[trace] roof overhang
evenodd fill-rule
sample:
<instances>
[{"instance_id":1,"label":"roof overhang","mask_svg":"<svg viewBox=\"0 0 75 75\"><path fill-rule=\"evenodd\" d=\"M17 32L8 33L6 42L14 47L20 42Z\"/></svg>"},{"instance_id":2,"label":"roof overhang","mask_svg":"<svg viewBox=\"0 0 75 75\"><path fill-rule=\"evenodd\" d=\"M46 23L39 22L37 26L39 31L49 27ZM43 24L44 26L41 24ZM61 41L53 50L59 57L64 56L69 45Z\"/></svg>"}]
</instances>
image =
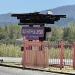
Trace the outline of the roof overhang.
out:
<instances>
[{"instance_id":1,"label":"roof overhang","mask_svg":"<svg viewBox=\"0 0 75 75\"><path fill-rule=\"evenodd\" d=\"M54 24L54 22L60 20L60 18L66 18L66 15L60 15L46 14L40 14L40 12L34 12L36 13L32 13L18 14L13 14L10 16L17 17L18 20L19 18L20 22L19 24L21 25L25 25L30 24L28 25L32 24L30 25L35 24L37 24L35 25L40 24Z\"/></svg>"}]
</instances>

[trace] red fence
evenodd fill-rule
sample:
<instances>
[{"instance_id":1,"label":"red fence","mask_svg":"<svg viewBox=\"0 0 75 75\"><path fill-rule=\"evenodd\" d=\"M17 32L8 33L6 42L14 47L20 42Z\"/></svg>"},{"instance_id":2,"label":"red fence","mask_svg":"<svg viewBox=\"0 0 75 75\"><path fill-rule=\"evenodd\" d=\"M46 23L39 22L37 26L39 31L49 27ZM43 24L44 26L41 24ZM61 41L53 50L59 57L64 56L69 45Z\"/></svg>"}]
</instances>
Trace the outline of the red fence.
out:
<instances>
[{"instance_id":1,"label":"red fence","mask_svg":"<svg viewBox=\"0 0 75 75\"><path fill-rule=\"evenodd\" d=\"M62 40L60 43L53 45L49 44L49 65L52 66L57 67L61 69L65 67L63 66L69 66L73 67L74 70L75 68L75 43L71 44L65 44Z\"/></svg>"},{"instance_id":2,"label":"red fence","mask_svg":"<svg viewBox=\"0 0 75 75\"><path fill-rule=\"evenodd\" d=\"M65 44L62 40L61 42L57 44L53 44L52 46L51 42L49 45L48 42L44 42L34 41L33 42L29 41L25 41L24 44L24 50L23 59L22 63L24 67L27 66L38 66L38 67L40 66L44 67L48 67L48 64L50 66L57 67L61 69L65 67L63 66L69 66L73 67L74 70L75 68L75 43L71 44Z\"/></svg>"}]
</instances>

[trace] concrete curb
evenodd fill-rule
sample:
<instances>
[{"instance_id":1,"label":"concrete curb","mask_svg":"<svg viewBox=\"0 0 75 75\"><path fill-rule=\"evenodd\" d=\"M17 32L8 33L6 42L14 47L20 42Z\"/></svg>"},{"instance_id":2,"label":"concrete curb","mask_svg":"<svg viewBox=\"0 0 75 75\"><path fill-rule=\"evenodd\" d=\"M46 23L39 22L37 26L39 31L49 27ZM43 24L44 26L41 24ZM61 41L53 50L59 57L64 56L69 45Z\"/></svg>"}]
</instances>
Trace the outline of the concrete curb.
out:
<instances>
[{"instance_id":1,"label":"concrete curb","mask_svg":"<svg viewBox=\"0 0 75 75\"><path fill-rule=\"evenodd\" d=\"M45 72L49 72L62 74L73 75L75 75L75 74L62 72L53 71L41 69L35 68L25 68L13 65L4 64L0 64L0 66L8 67L17 68L25 70L32 70Z\"/></svg>"}]
</instances>

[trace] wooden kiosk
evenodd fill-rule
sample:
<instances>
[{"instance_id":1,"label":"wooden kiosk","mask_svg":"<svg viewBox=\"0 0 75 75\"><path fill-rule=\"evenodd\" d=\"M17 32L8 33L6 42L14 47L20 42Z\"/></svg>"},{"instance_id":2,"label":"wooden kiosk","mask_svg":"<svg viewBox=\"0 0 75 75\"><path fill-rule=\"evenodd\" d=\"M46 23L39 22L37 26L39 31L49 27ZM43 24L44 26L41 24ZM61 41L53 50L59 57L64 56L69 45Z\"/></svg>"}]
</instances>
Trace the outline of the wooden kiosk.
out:
<instances>
[{"instance_id":1,"label":"wooden kiosk","mask_svg":"<svg viewBox=\"0 0 75 75\"><path fill-rule=\"evenodd\" d=\"M46 40L46 34L47 32L51 32L51 28L49 27L45 27L45 24L54 24L54 22L59 20L60 18L64 18L67 16L63 15L59 15L45 14L41 14L40 12L36 12L34 13L20 14L12 14L13 17L18 17L16 18L20 20L19 26L20 25L22 25L22 29L23 41L24 50L23 51L22 63L23 67L28 67L26 66L31 67L48 67L49 63L48 65L48 42Z\"/></svg>"}]
</instances>

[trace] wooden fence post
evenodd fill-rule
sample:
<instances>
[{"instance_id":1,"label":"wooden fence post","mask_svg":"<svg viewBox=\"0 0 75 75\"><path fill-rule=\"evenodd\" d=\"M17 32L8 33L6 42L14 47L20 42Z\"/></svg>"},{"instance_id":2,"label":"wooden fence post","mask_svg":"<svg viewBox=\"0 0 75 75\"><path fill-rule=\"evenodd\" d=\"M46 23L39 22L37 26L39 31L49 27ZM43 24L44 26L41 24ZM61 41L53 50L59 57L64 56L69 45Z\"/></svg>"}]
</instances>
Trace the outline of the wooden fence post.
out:
<instances>
[{"instance_id":1,"label":"wooden fence post","mask_svg":"<svg viewBox=\"0 0 75 75\"><path fill-rule=\"evenodd\" d=\"M64 66L64 60L63 62L64 56L64 43L65 42L61 41L60 46L60 68L61 70Z\"/></svg>"},{"instance_id":2,"label":"wooden fence post","mask_svg":"<svg viewBox=\"0 0 75 75\"><path fill-rule=\"evenodd\" d=\"M75 41L73 44L73 68L75 71Z\"/></svg>"}]
</instances>

